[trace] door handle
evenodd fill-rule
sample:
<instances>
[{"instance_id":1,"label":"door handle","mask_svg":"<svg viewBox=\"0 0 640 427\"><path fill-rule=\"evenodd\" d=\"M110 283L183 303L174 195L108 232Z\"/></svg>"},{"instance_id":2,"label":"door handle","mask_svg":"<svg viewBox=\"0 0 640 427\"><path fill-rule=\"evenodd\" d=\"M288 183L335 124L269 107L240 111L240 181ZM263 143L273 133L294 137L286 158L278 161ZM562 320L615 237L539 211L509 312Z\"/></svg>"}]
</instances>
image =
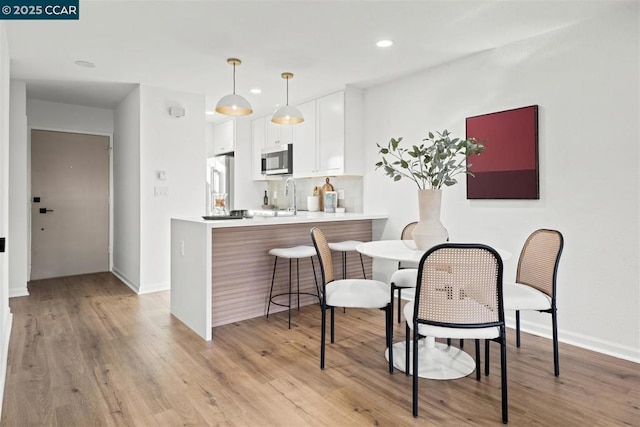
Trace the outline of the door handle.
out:
<instances>
[{"instance_id":1,"label":"door handle","mask_svg":"<svg viewBox=\"0 0 640 427\"><path fill-rule=\"evenodd\" d=\"M48 212L52 212L55 210L43 208L40 208L39 211L40 214L46 214Z\"/></svg>"}]
</instances>

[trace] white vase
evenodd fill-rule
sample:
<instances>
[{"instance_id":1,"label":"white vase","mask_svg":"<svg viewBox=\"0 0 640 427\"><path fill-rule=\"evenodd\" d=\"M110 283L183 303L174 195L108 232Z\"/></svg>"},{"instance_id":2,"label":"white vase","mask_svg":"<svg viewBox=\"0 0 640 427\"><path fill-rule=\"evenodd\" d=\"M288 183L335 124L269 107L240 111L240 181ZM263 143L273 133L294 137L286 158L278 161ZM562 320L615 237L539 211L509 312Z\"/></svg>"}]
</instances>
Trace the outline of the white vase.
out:
<instances>
[{"instance_id":1,"label":"white vase","mask_svg":"<svg viewBox=\"0 0 640 427\"><path fill-rule=\"evenodd\" d=\"M448 233L446 229L440 221L441 204L442 190L426 189L418 189L419 221L412 233L413 239L417 248L425 251L435 245L448 241Z\"/></svg>"}]
</instances>

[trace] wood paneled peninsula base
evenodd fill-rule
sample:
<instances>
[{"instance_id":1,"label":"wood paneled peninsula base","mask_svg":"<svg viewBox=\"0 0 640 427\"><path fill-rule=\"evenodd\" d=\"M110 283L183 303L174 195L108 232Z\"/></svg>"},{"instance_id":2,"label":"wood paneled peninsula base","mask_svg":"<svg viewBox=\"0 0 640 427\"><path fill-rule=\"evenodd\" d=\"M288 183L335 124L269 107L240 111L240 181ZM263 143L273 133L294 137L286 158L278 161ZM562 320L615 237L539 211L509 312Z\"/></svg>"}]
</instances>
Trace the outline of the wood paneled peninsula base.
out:
<instances>
[{"instance_id":1,"label":"wood paneled peninsula base","mask_svg":"<svg viewBox=\"0 0 640 427\"><path fill-rule=\"evenodd\" d=\"M347 213L342 214L300 213L294 217L278 217L212 221L206 221L199 218L172 218L171 223L171 313L206 340L212 340L212 327L266 315L273 268L274 258L267 253L271 248L311 245L310 229L315 226L320 227L325 233L329 241L357 240L368 241L379 236L387 215ZM316 293L311 263L303 258L300 262L300 292ZM288 291L289 261L279 259L273 293L279 293ZM362 277L362 272L358 253L348 253L348 277ZM333 258L336 277L342 277L342 265L340 254L336 253ZM317 303L317 299L307 295L300 295L300 306ZM371 259L364 257L366 276L371 278ZM288 308L271 304L271 314ZM318 279L321 280L318 263L314 256ZM293 262L293 286L295 290L295 262ZM297 302L294 297L292 303L295 307Z\"/></svg>"}]
</instances>

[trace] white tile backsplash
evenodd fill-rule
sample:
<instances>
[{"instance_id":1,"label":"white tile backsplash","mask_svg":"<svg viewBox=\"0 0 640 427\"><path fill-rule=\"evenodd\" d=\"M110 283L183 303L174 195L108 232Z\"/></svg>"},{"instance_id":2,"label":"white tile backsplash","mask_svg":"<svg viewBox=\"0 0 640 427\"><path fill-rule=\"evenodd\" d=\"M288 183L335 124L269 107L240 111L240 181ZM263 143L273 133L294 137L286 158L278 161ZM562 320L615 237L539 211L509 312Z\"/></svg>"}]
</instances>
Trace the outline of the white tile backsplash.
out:
<instances>
[{"instance_id":1,"label":"white tile backsplash","mask_svg":"<svg viewBox=\"0 0 640 427\"><path fill-rule=\"evenodd\" d=\"M338 207L344 207L346 212L363 213L363 178L359 176L348 176L346 177L329 177L329 182L339 194ZM307 196L312 196L314 187L322 187L325 183L327 177L319 177L315 178L300 178L296 179L296 190L298 210L307 210ZM273 195L277 191L277 209L285 209L291 206L292 202L292 195L285 196L285 182L287 177L285 176L279 181L268 181L269 204L274 204ZM343 193L345 198L340 198Z\"/></svg>"}]
</instances>

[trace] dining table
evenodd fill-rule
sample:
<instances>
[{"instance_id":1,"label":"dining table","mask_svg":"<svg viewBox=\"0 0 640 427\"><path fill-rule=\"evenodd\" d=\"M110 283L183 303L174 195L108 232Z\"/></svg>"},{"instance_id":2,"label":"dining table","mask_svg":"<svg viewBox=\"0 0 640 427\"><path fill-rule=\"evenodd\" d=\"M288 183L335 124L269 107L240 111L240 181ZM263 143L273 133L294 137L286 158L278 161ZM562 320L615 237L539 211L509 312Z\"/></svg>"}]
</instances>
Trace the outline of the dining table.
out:
<instances>
[{"instance_id":1,"label":"dining table","mask_svg":"<svg viewBox=\"0 0 640 427\"><path fill-rule=\"evenodd\" d=\"M460 348L435 341L435 337L425 337L418 340L419 377L442 380L461 378L468 375L474 371L476 367L473 357ZM413 240L381 240L362 243L355 247L358 252L373 258L377 258L418 265L422 257L427 250L418 249ZM404 340L393 344L393 361L394 367L401 371L406 372L405 350L406 344ZM504 262L513 255L507 250L489 245L497 251ZM416 292L407 292L406 288L402 294L402 299L412 303ZM414 352L410 351L409 374L413 365L411 358ZM389 361L389 348L385 352L385 359Z\"/></svg>"}]
</instances>

